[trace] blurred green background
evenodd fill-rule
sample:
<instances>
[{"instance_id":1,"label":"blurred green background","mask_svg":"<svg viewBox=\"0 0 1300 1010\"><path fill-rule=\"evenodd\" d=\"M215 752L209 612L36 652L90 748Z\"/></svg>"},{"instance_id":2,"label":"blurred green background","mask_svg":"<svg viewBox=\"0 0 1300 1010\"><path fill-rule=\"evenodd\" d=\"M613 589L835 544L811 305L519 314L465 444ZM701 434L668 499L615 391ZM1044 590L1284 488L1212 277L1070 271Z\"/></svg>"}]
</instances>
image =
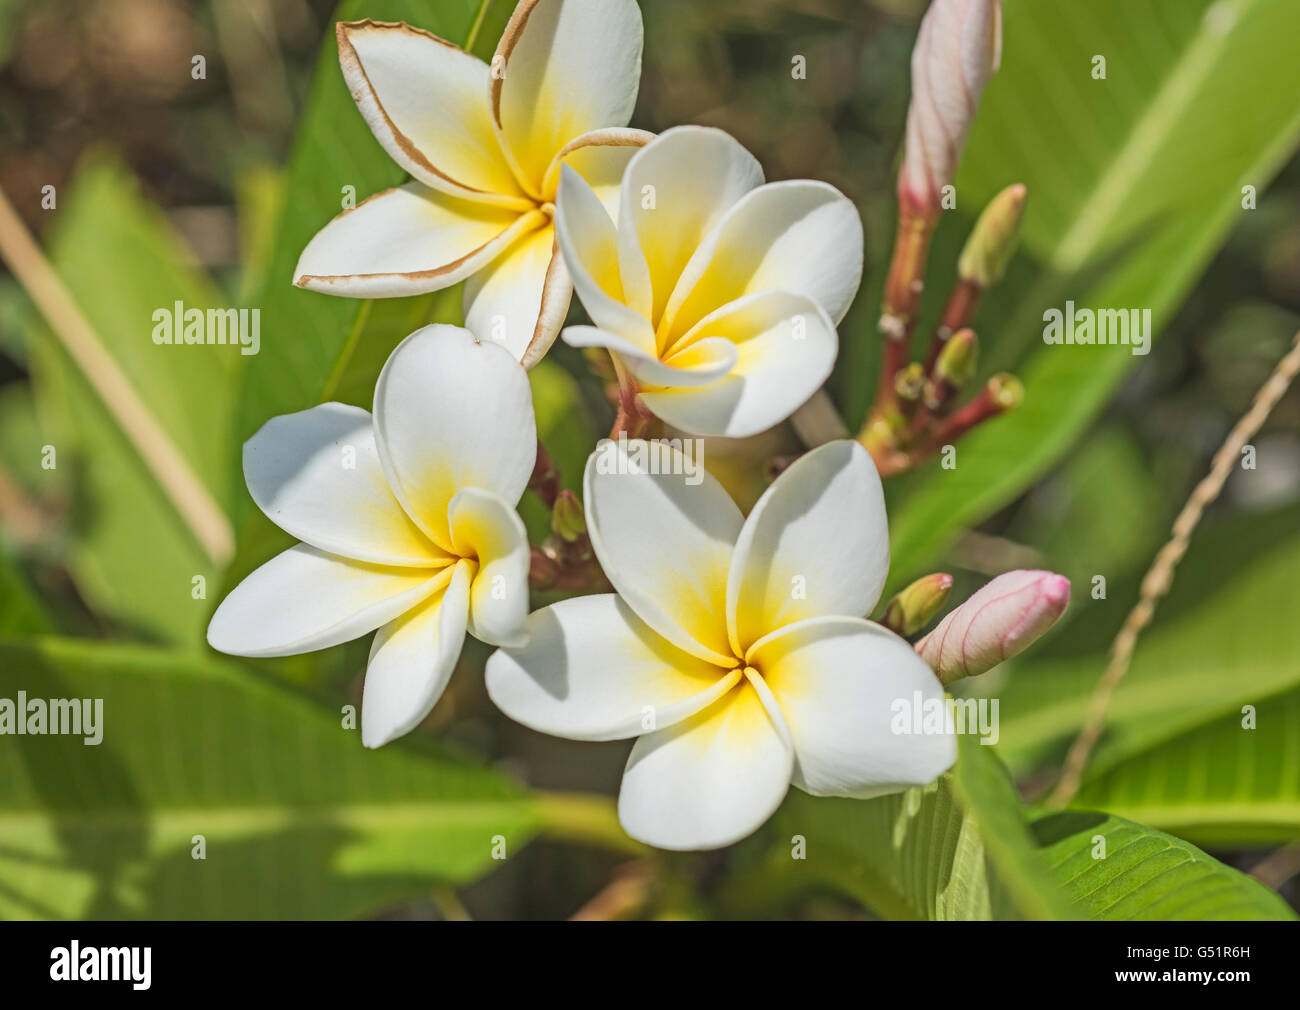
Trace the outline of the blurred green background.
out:
<instances>
[{"instance_id":1,"label":"blurred green background","mask_svg":"<svg viewBox=\"0 0 1300 1010\"><path fill-rule=\"evenodd\" d=\"M233 559L211 556L12 275L0 276L0 696L104 697L106 742L0 737L0 917L1283 917L1300 900L1300 397L1294 389L1256 438L1257 468L1235 472L1200 532L1115 701L1076 804L1080 812L1046 816L1017 799L983 748L949 784L869 804L794 795L770 825L733 850L702 855L651 855L618 832L608 802L619 782L627 744L576 744L533 734L501 717L485 697L485 648L470 640L447 694L413 738L374 754L340 724L342 706L358 704L368 640L312 656L245 665L213 656L201 634L221 594L286 539L252 509L239 472L240 443L272 416L333 398L365 405L385 355L404 335L433 318L456 320L459 291L371 305L292 288L291 268L306 240L337 211L341 186L363 196L401 180L345 94L331 24L339 18L407 19L489 57L513 5L497 0L0 0L0 184L92 327L208 490L234 533ZM974 216L1014 181L1029 186L1022 251L978 317L983 375L1011 368L1027 399L960 445L954 472L929 465L888 484L894 563L891 586L936 569L954 573L957 603L989 577L1014 567L1045 567L1068 574L1075 596L1065 620L1029 653L963 688L1001 703L998 752L1031 804L1058 769L1150 558L1232 424L1300 328L1300 7L1291 0L1006 0L1003 69L990 85L931 259L931 319ZM824 178L851 195L867 223L868 269L828 390L852 425L869 408L879 347L873 325L894 231L893 186L921 0L652 0L636 126L717 125L759 157L770 178ZM560 343L532 376L542 435L572 487L594 439L609 427L600 385L580 355ZM1043 310L1064 305L1152 308L1159 338L1149 358L1119 348L1048 348L1038 338ZM155 347L150 313L180 298L188 306L260 307L262 352ZM739 496L762 490L761 462L795 445L789 431L717 447L748 479L732 479ZM1099 825L1127 855L1074 867ZM808 859L790 859L791 837L808 839ZM1256 707L1257 729L1240 729L1242 706ZM1107 56L1107 80L1094 80L1092 58ZM807 79L790 75L792 57L807 57Z\"/></svg>"}]
</instances>

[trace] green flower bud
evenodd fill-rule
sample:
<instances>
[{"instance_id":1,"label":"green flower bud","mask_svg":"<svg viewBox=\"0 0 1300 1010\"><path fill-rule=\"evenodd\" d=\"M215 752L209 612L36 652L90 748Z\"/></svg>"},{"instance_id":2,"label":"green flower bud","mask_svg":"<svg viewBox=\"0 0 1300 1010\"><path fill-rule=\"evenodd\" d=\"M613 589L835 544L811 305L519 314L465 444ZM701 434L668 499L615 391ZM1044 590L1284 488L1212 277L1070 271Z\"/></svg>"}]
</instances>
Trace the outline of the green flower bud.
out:
<instances>
[{"instance_id":1,"label":"green flower bud","mask_svg":"<svg viewBox=\"0 0 1300 1010\"><path fill-rule=\"evenodd\" d=\"M978 340L973 330L966 328L957 332L944 344L935 363L934 374L936 378L954 389L959 389L967 383L975 370L978 357Z\"/></svg>"},{"instance_id":2,"label":"green flower bud","mask_svg":"<svg viewBox=\"0 0 1300 1010\"><path fill-rule=\"evenodd\" d=\"M936 573L917 580L894 596L888 603L881 623L887 628L903 636L913 635L926 625L943 606L953 585L952 575Z\"/></svg>"},{"instance_id":3,"label":"green flower bud","mask_svg":"<svg viewBox=\"0 0 1300 1010\"><path fill-rule=\"evenodd\" d=\"M552 530L557 537L568 543L573 543L586 534L586 526L583 505L574 493L566 489L560 491L556 499L552 515Z\"/></svg>"},{"instance_id":4,"label":"green flower bud","mask_svg":"<svg viewBox=\"0 0 1300 1010\"><path fill-rule=\"evenodd\" d=\"M958 262L958 272L961 279L987 290L1001 280L1016 248L1028 190L1024 185L1016 184L1002 191L985 208L966 243Z\"/></svg>"},{"instance_id":5,"label":"green flower bud","mask_svg":"<svg viewBox=\"0 0 1300 1010\"><path fill-rule=\"evenodd\" d=\"M895 377L895 392L901 400L912 402L918 400L923 389L925 380L923 366L919 363L911 363L897 373Z\"/></svg>"},{"instance_id":6,"label":"green flower bud","mask_svg":"<svg viewBox=\"0 0 1300 1010\"><path fill-rule=\"evenodd\" d=\"M1007 411L1020 406L1024 398L1024 388L1022 382L1015 376L1008 373L999 373L989 380L986 388L991 401L1000 411Z\"/></svg>"}]
</instances>

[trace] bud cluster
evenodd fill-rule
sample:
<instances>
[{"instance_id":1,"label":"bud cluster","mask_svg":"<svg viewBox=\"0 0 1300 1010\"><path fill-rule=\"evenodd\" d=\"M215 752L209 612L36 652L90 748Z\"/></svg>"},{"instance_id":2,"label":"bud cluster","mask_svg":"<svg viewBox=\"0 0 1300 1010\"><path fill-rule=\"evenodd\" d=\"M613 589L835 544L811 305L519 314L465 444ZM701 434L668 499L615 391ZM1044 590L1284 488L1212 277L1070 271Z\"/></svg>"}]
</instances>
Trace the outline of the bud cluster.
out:
<instances>
[{"instance_id":1,"label":"bud cluster","mask_svg":"<svg viewBox=\"0 0 1300 1010\"><path fill-rule=\"evenodd\" d=\"M944 207L984 88L996 71L1001 57L1001 0L934 0L923 20L912 58L912 94L898 188L899 225L891 268L886 283L882 318L883 358L875 404L858 438L872 453L883 476L910 468L980 423L1020 404L1024 391L1013 375L995 375L963 406L957 406L961 392L976 374L979 343L972 325L982 294L1002 280L1016 248L1027 195L1024 185L1012 185L996 196L980 216L960 256L956 282L921 363L907 361L921 300L930 241Z\"/></svg>"}]
</instances>

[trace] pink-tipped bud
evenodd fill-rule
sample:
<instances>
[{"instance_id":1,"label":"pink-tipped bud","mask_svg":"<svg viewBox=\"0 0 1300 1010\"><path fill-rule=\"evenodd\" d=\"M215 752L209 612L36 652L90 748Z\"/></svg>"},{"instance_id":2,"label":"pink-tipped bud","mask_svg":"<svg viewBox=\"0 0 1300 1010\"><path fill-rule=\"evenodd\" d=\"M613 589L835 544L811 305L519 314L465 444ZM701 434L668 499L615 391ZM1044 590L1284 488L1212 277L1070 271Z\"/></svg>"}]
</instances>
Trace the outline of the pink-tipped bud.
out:
<instances>
[{"instance_id":1,"label":"pink-tipped bud","mask_svg":"<svg viewBox=\"0 0 1300 1010\"><path fill-rule=\"evenodd\" d=\"M1040 570L1019 570L1004 574L992 580L944 618L936 628L916 645L917 651L945 683L983 673L1025 649L1057 621L1068 605L1070 593L1070 581L1062 575Z\"/></svg>"},{"instance_id":2,"label":"pink-tipped bud","mask_svg":"<svg viewBox=\"0 0 1300 1010\"><path fill-rule=\"evenodd\" d=\"M942 188L952 183L982 92L1001 62L1001 0L934 0L922 21L912 57L912 92L907 121L905 151L899 179L899 203L930 217L938 214L942 206Z\"/></svg>"}]
</instances>

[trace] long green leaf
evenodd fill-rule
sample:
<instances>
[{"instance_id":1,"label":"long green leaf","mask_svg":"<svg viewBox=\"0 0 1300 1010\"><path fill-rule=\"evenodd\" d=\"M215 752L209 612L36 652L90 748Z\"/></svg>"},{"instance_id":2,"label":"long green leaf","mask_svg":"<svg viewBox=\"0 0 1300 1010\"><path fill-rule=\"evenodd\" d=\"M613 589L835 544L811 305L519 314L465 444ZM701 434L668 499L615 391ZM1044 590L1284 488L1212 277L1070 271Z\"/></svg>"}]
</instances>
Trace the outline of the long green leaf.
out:
<instances>
[{"instance_id":1,"label":"long green leaf","mask_svg":"<svg viewBox=\"0 0 1300 1010\"><path fill-rule=\"evenodd\" d=\"M513 856L531 837L536 818L525 793L499 774L441 754L395 745L373 753L362 748L358 731L289 692L249 675L240 666L147 649L51 639L0 645L0 698L102 698L102 744L88 747L76 736L0 736L0 918L333 918L365 914L443 883L469 882L495 865L493 849ZM201 835L206 858L193 858Z\"/></svg>"},{"instance_id":2,"label":"long green leaf","mask_svg":"<svg viewBox=\"0 0 1300 1010\"><path fill-rule=\"evenodd\" d=\"M1170 832L1204 846L1220 848L1247 845L1283 845L1300 838L1300 691L1294 691L1218 718L1121 763L1089 781L1075 798L1073 806L1106 810Z\"/></svg>"},{"instance_id":3,"label":"long green leaf","mask_svg":"<svg viewBox=\"0 0 1300 1010\"><path fill-rule=\"evenodd\" d=\"M249 358L236 346L157 345L152 338L155 310L171 311L178 300L186 310L220 307L223 300L204 273L197 268L161 214L141 197L135 180L117 158L99 151L85 157L61 202L47 241L50 259L79 308L171 440L218 502L228 511L237 455L231 433L236 389ZM31 362L35 403L43 441L56 449L56 465L75 495L70 565L82 593L98 611L142 636L185 645L196 643L206 617L205 604L196 597L195 576L214 584L219 574L140 456L87 381L42 322L31 330Z\"/></svg>"},{"instance_id":4,"label":"long green leaf","mask_svg":"<svg viewBox=\"0 0 1300 1010\"><path fill-rule=\"evenodd\" d=\"M1042 816L1033 823L1034 831L1057 879L1070 896L1079 918L1113 921L1295 920L1295 916L1281 898L1254 880L1216 860L1189 843L1119 817L1096 813L1070 811Z\"/></svg>"}]
</instances>

